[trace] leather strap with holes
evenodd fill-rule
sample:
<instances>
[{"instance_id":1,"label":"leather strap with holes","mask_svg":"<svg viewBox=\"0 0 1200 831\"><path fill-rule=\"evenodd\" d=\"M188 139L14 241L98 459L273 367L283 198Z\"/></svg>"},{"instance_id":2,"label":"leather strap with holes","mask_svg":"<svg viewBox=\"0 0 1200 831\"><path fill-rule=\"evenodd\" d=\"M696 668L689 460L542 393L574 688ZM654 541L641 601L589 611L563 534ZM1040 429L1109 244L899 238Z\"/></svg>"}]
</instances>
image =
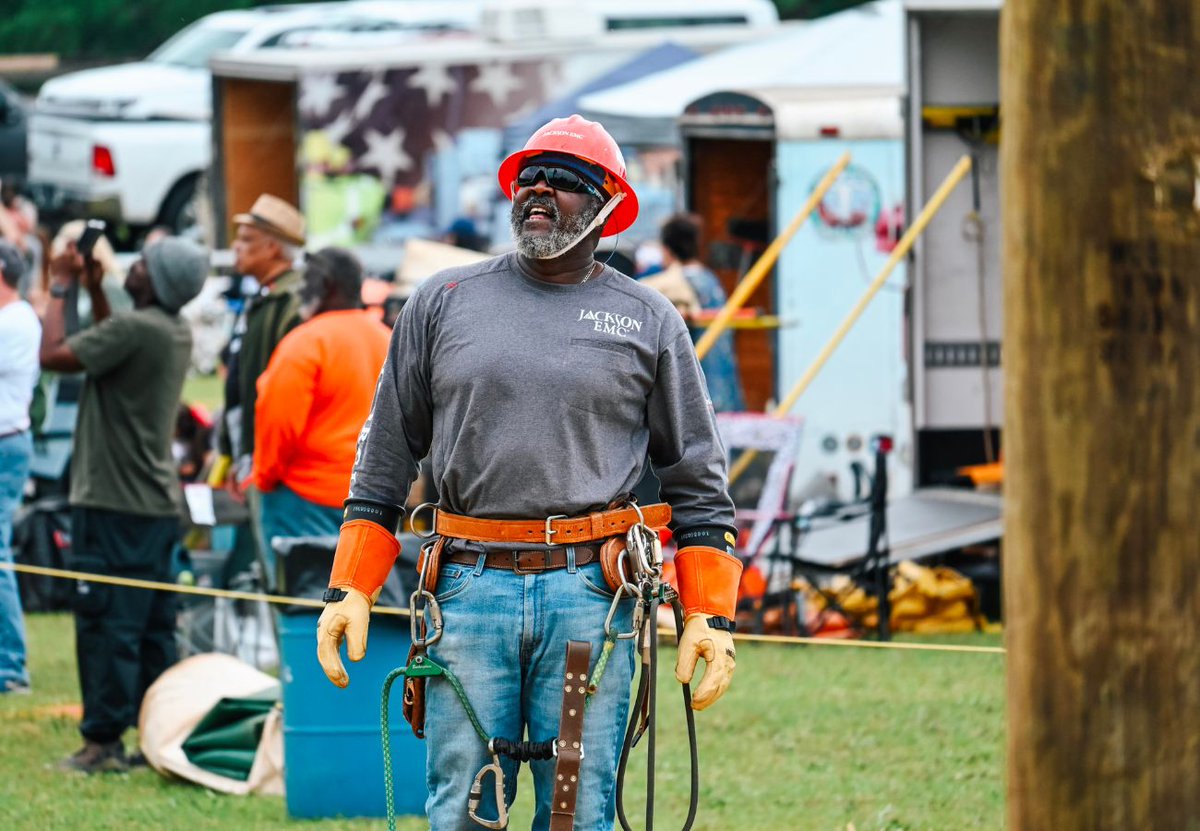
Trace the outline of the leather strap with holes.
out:
<instances>
[{"instance_id":1,"label":"leather strap with holes","mask_svg":"<svg viewBox=\"0 0 1200 831\"><path fill-rule=\"evenodd\" d=\"M583 722L588 684L587 674L590 667L591 643L570 640L567 645L562 707L555 749L557 756L551 810L550 831L572 831L583 755Z\"/></svg>"},{"instance_id":2,"label":"leather strap with holes","mask_svg":"<svg viewBox=\"0 0 1200 831\"><path fill-rule=\"evenodd\" d=\"M506 520L484 519L452 514L438 509L434 516L434 531L441 536L483 542L531 543L558 546L601 540L625 532L639 521L639 513L630 507L573 517L550 518L539 520ZM646 505L641 508L646 524L652 528L663 528L669 523L671 516L670 506L664 503Z\"/></svg>"}]
</instances>

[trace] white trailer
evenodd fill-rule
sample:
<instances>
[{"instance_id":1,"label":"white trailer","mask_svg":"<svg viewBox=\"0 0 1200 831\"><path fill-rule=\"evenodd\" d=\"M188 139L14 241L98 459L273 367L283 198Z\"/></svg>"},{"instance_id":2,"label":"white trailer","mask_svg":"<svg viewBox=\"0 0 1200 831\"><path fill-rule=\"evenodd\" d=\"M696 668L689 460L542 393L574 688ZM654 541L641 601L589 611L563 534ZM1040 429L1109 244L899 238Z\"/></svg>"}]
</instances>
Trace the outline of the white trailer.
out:
<instances>
[{"instance_id":1,"label":"white trailer","mask_svg":"<svg viewBox=\"0 0 1200 831\"><path fill-rule=\"evenodd\" d=\"M916 245L911 264L910 357L918 484L936 484L954 477L956 468L998 458L1003 418L1003 378L1001 366L1002 293L1000 263L1001 240L998 168L999 114L999 15L1003 0L906 0L907 133L909 216L914 216L963 152L973 154L975 163L970 179L955 190Z\"/></svg>"}]
</instances>

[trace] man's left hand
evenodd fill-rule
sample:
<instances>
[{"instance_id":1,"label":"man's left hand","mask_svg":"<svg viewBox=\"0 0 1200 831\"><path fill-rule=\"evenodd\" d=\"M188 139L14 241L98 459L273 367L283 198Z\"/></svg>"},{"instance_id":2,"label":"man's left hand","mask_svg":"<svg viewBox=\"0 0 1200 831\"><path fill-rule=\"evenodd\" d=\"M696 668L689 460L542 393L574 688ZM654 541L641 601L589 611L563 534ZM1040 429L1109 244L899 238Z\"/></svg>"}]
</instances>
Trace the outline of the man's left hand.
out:
<instances>
[{"instance_id":1,"label":"man's left hand","mask_svg":"<svg viewBox=\"0 0 1200 831\"><path fill-rule=\"evenodd\" d=\"M720 698L729 687L736 664L736 653L732 634L726 630L710 628L707 621L709 614L695 613L686 618L684 629L679 641L679 653L676 666L676 678L680 683L687 684L691 682L698 658L703 657L707 665L702 680L692 695L692 707L696 710L703 710Z\"/></svg>"}]
</instances>

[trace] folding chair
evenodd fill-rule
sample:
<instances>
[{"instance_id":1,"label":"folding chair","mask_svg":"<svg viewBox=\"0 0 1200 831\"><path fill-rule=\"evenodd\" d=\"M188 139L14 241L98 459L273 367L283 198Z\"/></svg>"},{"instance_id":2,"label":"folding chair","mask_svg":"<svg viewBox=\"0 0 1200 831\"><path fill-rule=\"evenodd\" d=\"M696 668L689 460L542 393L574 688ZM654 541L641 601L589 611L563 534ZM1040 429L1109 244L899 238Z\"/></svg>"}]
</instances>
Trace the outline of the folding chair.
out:
<instances>
[{"instance_id":1,"label":"folding chair","mask_svg":"<svg viewBox=\"0 0 1200 831\"><path fill-rule=\"evenodd\" d=\"M746 567L746 577L743 582L745 596L738 606L750 619L755 630L761 632L779 607L782 629L794 629L802 624L795 618L798 613L788 564L791 539L780 531L792 529L795 518L789 504L789 491L802 432L803 419L792 417L773 417L765 413L718 413L717 425L727 451L735 458L740 455L737 451L751 451L762 454L762 459L748 467L745 475L730 484L730 492L735 504L735 523L739 530L736 552ZM761 587L753 587L755 573L762 575Z\"/></svg>"}]
</instances>

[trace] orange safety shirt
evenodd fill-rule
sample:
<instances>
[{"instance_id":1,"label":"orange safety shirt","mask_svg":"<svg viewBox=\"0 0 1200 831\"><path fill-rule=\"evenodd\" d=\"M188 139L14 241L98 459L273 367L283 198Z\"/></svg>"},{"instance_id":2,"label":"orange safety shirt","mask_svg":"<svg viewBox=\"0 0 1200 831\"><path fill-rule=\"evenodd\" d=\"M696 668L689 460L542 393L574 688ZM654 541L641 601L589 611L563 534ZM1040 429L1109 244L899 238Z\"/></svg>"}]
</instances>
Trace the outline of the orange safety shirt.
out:
<instances>
[{"instance_id":1,"label":"orange safety shirt","mask_svg":"<svg viewBox=\"0 0 1200 831\"><path fill-rule=\"evenodd\" d=\"M347 496L358 435L370 412L376 384L388 351L389 332L372 313L362 310L323 312L295 329L280 341L258 382L255 414L254 481L259 490L270 491L282 483L310 502L339 508Z\"/></svg>"}]
</instances>

